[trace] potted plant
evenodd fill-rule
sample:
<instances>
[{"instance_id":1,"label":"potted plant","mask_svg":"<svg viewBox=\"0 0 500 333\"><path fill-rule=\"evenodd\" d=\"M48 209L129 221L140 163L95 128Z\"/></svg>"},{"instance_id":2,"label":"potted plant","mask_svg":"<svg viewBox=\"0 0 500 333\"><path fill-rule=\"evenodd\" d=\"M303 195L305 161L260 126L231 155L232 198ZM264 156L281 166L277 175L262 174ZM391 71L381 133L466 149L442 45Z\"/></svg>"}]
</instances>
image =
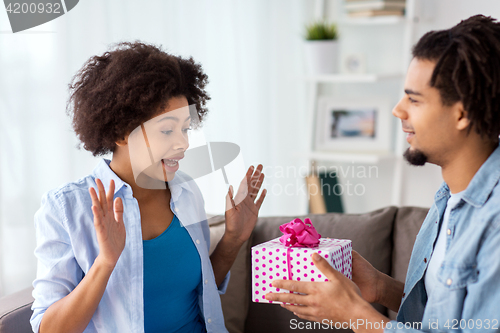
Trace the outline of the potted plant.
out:
<instances>
[{"instance_id":1,"label":"potted plant","mask_svg":"<svg viewBox=\"0 0 500 333\"><path fill-rule=\"evenodd\" d=\"M336 24L323 21L317 21L306 26L305 47L305 54L306 64L309 74L327 74L337 72L338 58L338 34Z\"/></svg>"}]
</instances>

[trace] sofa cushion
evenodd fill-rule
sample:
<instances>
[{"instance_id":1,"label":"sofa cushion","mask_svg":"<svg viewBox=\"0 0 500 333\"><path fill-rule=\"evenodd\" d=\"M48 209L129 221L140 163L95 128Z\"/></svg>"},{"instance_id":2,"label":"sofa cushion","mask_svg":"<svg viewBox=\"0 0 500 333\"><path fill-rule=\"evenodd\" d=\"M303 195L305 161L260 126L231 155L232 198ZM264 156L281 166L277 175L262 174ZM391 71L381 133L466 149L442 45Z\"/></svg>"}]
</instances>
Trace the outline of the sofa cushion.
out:
<instances>
[{"instance_id":1,"label":"sofa cushion","mask_svg":"<svg viewBox=\"0 0 500 333\"><path fill-rule=\"evenodd\" d=\"M392 232L394 219L397 211L397 207L389 207L364 214L345 214L333 213L318 215L310 215L299 218L303 219L308 216L322 237L327 237L352 240L353 249L369 261L377 269L387 274L391 274L392 244ZM290 312L275 304L267 304L250 302L245 328L245 332L287 332L291 330L290 320L305 321L295 316ZM252 246L280 236L279 226L294 219L296 217L267 217L260 218L253 234ZM308 330L308 332L324 332L323 328ZM386 313L384 308L378 305L374 306L381 312ZM250 293L251 287L248 283L246 292ZM248 267L248 275L250 276L250 267Z\"/></svg>"},{"instance_id":2,"label":"sofa cushion","mask_svg":"<svg viewBox=\"0 0 500 333\"><path fill-rule=\"evenodd\" d=\"M393 264L391 274L391 276L400 281L405 282L408 267L414 242L422 224L428 212L429 208L411 207L401 207L397 212L394 225L393 238L393 242L394 244L392 260Z\"/></svg>"},{"instance_id":3,"label":"sofa cushion","mask_svg":"<svg viewBox=\"0 0 500 333\"><path fill-rule=\"evenodd\" d=\"M223 310L225 324L228 331L232 333L243 333L244 331L245 320L247 316L250 300L250 295L247 291L246 286L250 284L250 277L247 273L250 265L250 250L251 238L242 245L242 246L231 269L231 277L225 294L221 295L221 303Z\"/></svg>"},{"instance_id":4,"label":"sofa cushion","mask_svg":"<svg viewBox=\"0 0 500 333\"><path fill-rule=\"evenodd\" d=\"M234 333L244 333L244 326L250 300L250 296L247 290L247 286L250 282L248 272L248 267L250 267L250 259L249 254L252 235L242 246L230 270L231 276L225 294L221 295L221 301L224 317L225 325L229 332ZM208 220L210 227L210 255L224 234L225 228L225 223L224 216L214 216Z\"/></svg>"},{"instance_id":5,"label":"sofa cushion","mask_svg":"<svg viewBox=\"0 0 500 333\"><path fill-rule=\"evenodd\" d=\"M34 300L32 296L33 287L29 287L18 292L4 297L0 299L0 333L32 333L32 329L29 321L32 314L31 306Z\"/></svg>"},{"instance_id":6,"label":"sofa cushion","mask_svg":"<svg viewBox=\"0 0 500 333\"><path fill-rule=\"evenodd\" d=\"M397 280L405 282L408 267L411 254L416 237L427 214L429 208L411 207L402 207L399 208L395 218L393 234L393 247L391 276ZM396 313L392 311L389 311L389 319L396 319Z\"/></svg>"},{"instance_id":7,"label":"sofa cushion","mask_svg":"<svg viewBox=\"0 0 500 333\"><path fill-rule=\"evenodd\" d=\"M217 217L213 217L208 220L209 224L210 232L210 242L209 255L211 255L220 240L224 234L225 230L225 222L224 217L216 216Z\"/></svg>"}]
</instances>

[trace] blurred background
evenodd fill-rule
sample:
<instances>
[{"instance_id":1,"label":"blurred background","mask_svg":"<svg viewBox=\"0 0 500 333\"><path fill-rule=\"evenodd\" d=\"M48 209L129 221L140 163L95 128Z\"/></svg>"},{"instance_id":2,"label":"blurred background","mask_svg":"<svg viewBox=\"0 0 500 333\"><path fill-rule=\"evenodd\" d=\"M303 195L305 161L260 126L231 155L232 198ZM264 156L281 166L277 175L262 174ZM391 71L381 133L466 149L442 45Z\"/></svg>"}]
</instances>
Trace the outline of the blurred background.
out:
<instances>
[{"instance_id":1,"label":"blurred background","mask_svg":"<svg viewBox=\"0 0 500 333\"><path fill-rule=\"evenodd\" d=\"M76 149L78 143L65 110L68 96L68 82L89 57L105 52L112 43L137 40L162 45L167 52L193 58L203 66L210 79L208 90L212 98L208 105L210 112L203 130L206 141L227 141L239 144L244 167L261 163L265 166L267 195L260 216L281 215L297 216L313 211L309 205L310 189L305 177L311 174L313 160L319 170L335 170L337 183L343 191L337 195L343 212L362 213L390 205L407 205L429 207L442 180L439 168L431 165L417 168L407 166L399 156L406 147L399 123L391 115L391 109L402 96L405 70L410 60L411 45L428 30L448 28L476 13L500 18L500 2L492 0L401 0L405 9L384 8L386 0L374 1L383 5L377 8L366 7L362 0L214 0L208 1L182 0L81 0L76 7L61 17L37 27L13 34L5 11L0 9L0 297L29 286L36 276L35 241L33 218L44 192L89 174L98 162L88 151ZM351 151L349 143L318 135L331 110L347 107L338 101L349 99L378 107L377 145L365 151L357 145ZM306 25L319 20L336 23L338 32L338 48L334 71L322 73L311 70L306 53ZM216 191L207 201L206 211L210 214L222 214L225 189Z\"/></svg>"}]
</instances>

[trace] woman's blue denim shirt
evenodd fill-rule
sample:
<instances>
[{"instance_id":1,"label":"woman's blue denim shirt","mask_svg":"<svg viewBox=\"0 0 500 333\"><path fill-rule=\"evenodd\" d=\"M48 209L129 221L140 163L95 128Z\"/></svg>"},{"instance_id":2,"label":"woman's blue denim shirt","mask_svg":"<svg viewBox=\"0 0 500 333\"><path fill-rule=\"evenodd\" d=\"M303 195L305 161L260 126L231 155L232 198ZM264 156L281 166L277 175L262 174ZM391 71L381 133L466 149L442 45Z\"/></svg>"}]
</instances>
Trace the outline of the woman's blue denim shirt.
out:
<instances>
[{"instance_id":1,"label":"woman's blue denim shirt","mask_svg":"<svg viewBox=\"0 0 500 333\"><path fill-rule=\"evenodd\" d=\"M491 332L500 330L500 190L499 182L500 176L500 149L498 146L471 180L459 204L451 210L447 233L446 250L444 260L437 274L437 278L440 283L433 294L428 296L425 289L423 277L430 259L450 193L448 186L444 182L436 194L435 200L416 238L408 269L402 301L396 321L391 321L384 331L393 332L420 330L431 332Z\"/></svg>"},{"instance_id":2,"label":"woman's blue denim shirt","mask_svg":"<svg viewBox=\"0 0 500 333\"><path fill-rule=\"evenodd\" d=\"M35 254L38 260L37 277L33 284L34 288L31 323L33 331L37 333L43 316L48 307L68 294L74 289L89 270L99 252L91 209L92 203L88 190L90 186L96 188L95 178L100 178L107 189L111 178L115 183L115 197L122 198L124 206L124 222L126 230L126 245L110 277L105 291L97 309L84 332L125 332L144 333L143 272L143 245L140 214L138 203L134 197L130 186L124 182L110 169L108 160L101 160L91 175L48 192L43 198L41 207L35 216L35 224L37 244ZM186 175L178 171L169 186L171 193L170 206L190 235L201 259L202 269L202 283L199 289L199 300L200 310L208 332L227 332L224 323L219 294L224 293L229 279L229 272L219 289L216 284L208 252L210 239L202 195L195 183L189 180Z\"/></svg>"}]
</instances>

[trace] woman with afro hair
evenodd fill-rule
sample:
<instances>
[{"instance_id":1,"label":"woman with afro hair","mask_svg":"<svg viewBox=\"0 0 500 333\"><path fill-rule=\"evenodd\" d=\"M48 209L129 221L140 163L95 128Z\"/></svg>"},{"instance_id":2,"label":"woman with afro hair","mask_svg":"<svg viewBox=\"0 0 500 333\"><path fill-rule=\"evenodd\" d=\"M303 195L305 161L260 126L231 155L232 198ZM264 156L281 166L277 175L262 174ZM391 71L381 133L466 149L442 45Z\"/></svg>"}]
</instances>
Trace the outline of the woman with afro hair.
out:
<instances>
[{"instance_id":1,"label":"woman with afro hair","mask_svg":"<svg viewBox=\"0 0 500 333\"><path fill-rule=\"evenodd\" d=\"M201 66L192 60L168 54L158 47L138 42L118 44L103 55L91 57L70 83L69 113L72 117L74 129L84 148L96 156L112 153L111 161L103 158L91 174L75 182L68 183L45 194L35 220L37 246L35 252L38 262L37 277L34 282L31 324L34 332L46 333L73 332L226 332L219 296L224 293L229 277L229 270L241 246L249 237L257 221L258 212L266 194L265 189L257 199L263 180L262 165L249 168L235 197L231 186L226 197L225 234L209 257L209 231L201 193L189 176L178 170L180 160L189 146L187 132L193 127L199 126L207 113L206 104L209 97L205 90L208 79Z\"/></svg>"}]
</instances>

